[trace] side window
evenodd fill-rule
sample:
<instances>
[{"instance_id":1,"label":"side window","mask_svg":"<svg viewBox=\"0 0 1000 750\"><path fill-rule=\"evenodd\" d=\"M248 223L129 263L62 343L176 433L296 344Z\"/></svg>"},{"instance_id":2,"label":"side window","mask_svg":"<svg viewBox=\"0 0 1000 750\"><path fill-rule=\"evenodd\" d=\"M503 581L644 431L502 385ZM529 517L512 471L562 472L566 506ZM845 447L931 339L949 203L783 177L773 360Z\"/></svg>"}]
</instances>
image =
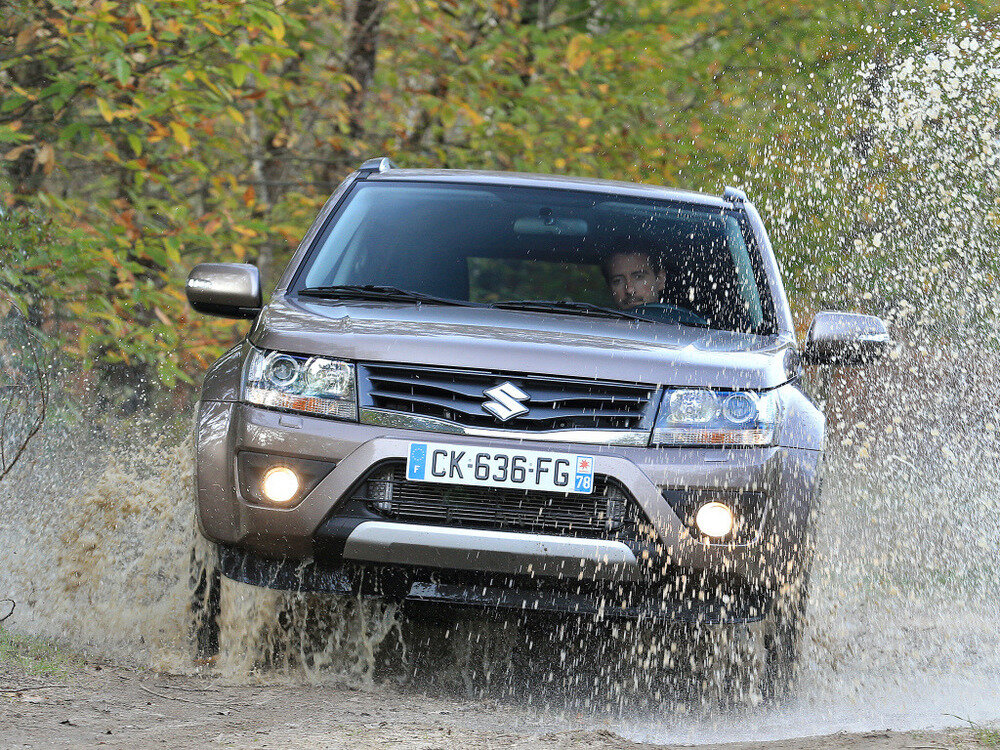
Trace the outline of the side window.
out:
<instances>
[{"instance_id":1,"label":"side window","mask_svg":"<svg viewBox=\"0 0 1000 750\"><path fill-rule=\"evenodd\" d=\"M732 256L736 271L737 287L739 298L739 305L745 312L749 322L754 329L758 329L762 324L764 317L762 304L752 261L737 220L730 215L726 220L726 227L727 243Z\"/></svg>"}]
</instances>

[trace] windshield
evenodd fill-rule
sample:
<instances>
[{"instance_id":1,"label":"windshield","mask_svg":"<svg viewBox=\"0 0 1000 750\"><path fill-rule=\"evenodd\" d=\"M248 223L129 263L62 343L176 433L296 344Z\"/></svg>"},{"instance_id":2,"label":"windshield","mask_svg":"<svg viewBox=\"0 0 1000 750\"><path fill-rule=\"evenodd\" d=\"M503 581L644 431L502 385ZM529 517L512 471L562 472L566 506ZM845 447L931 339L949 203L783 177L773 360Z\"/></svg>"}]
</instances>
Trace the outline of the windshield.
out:
<instances>
[{"instance_id":1,"label":"windshield","mask_svg":"<svg viewBox=\"0 0 1000 750\"><path fill-rule=\"evenodd\" d=\"M356 299L364 297L364 289L347 296L344 287L363 287L385 299L407 303L400 290L424 297L527 310L542 314L623 314L621 318L761 333L773 330L771 306L749 230L737 212L568 190L451 184L386 182L358 184L314 246L290 291Z\"/></svg>"}]
</instances>

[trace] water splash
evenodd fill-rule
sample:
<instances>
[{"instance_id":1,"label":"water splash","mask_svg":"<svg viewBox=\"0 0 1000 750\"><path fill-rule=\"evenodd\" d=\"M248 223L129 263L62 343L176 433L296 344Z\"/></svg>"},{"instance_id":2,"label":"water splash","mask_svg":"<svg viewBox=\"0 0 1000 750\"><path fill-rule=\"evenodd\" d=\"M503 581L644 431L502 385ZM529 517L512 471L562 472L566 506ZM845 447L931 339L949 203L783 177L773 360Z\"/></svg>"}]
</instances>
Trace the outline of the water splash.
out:
<instances>
[{"instance_id":1,"label":"water splash","mask_svg":"<svg viewBox=\"0 0 1000 750\"><path fill-rule=\"evenodd\" d=\"M155 425L129 425L129 434L152 448L112 446L68 422L56 426L0 488L0 507L9 521L0 532L6 566L0 573L0 591L19 598L18 626L169 670L208 668L230 680L372 681L512 700L554 711L617 716L623 732L638 739L687 742L955 724L954 714L978 720L997 719L1000 688L1000 536L997 348L1000 126L1000 37L971 24L961 36L907 45L863 64L824 114L825 122L763 152L761 164L747 176L793 287L817 289L808 307L859 308L888 318L900 345L889 362L864 371L817 374L815 388L828 403L830 453L799 685L793 700L774 708L719 706L719 672L705 668L715 644L694 644L684 630L603 624L594 627L514 617L487 617L450 623L400 622L394 607L371 602L269 592L229 583L223 589L222 653L215 665L199 667L193 660L188 618L192 538L190 442L150 441Z\"/></svg>"},{"instance_id":2,"label":"water splash","mask_svg":"<svg viewBox=\"0 0 1000 750\"><path fill-rule=\"evenodd\" d=\"M186 661L178 656L188 638L185 616L187 582L182 574L191 541L191 441L176 445L173 440L134 450L89 436L79 423L73 433L62 430L46 431L0 488L0 502L6 522L0 532L4 563L0 576L0 587L19 602L18 626L81 646L141 659L165 666L179 667Z\"/></svg>"}]
</instances>

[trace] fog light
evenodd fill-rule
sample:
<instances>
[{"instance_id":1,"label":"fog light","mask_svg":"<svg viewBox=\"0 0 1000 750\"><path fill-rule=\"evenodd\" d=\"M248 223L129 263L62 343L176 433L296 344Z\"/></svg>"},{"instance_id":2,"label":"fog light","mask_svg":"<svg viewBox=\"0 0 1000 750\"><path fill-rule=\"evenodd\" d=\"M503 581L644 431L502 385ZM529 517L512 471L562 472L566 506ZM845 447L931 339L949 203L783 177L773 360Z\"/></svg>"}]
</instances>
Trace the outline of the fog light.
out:
<instances>
[{"instance_id":1,"label":"fog light","mask_svg":"<svg viewBox=\"0 0 1000 750\"><path fill-rule=\"evenodd\" d=\"M275 503L286 503L294 498L298 494L300 486L299 480L295 472L286 467L278 466L266 471L261 482L261 492L266 499Z\"/></svg>"},{"instance_id":2,"label":"fog light","mask_svg":"<svg viewBox=\"0 0 1000 750\"><path fill-rule=\"evenodd\" d=\"M720 502L709 502L701 507L696 514L695 522L699 530L707 536L714 538L721 538L730 534L734 526L734 516L730 508Z\"/></svg>"}]
</instances>

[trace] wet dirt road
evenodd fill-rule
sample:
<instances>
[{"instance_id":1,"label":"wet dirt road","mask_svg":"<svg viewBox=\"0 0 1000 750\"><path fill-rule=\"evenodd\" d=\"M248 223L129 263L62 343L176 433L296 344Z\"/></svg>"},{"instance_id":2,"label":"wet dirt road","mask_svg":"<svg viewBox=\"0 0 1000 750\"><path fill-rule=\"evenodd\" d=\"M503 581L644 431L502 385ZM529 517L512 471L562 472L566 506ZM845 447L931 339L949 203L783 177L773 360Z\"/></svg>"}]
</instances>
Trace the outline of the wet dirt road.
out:
<instances>
[{"instance_id":1,"label":"wet dirt road","mask_svg":"<svg viewBox=\"0 0 1000 750\"><path fill-rule=\"evenodd\" d=\"M613 726L592 723L594 718L567 716L556 719L495 702L460 700L409 693L385 685L357 688L287 684L228 684L215 678L168 675L104 663L86 662L57 679L33 676L11 665L0 665L0 748L74 748L97 747L140 748L376 748L645 748L682 746L635 743L617 734ZM744 750L770 748L785 750L903 750L990 747L969 728L931 731L846 733L772 741L700 745ZM707 733L702 742L714 741Z\"/></svg>"}]
</instances>

